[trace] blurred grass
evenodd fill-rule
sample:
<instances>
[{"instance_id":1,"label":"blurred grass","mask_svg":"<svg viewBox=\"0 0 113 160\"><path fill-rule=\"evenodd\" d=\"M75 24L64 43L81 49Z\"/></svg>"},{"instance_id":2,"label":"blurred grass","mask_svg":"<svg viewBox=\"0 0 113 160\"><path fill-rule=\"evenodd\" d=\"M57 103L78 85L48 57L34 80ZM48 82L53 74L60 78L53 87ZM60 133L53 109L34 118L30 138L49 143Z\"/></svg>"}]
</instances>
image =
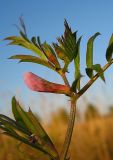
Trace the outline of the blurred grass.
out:
<instances>
[{"instance_id":1,"label":"blurred grass","mask_svg":"<svg viewBox=\"0 0 113 160\"><path fill-rule=\"evenodd\" d=\"M113 132L113 110L111 107L109 114L105 115L107 116L102 116L94 106L90 105L88 105L87 109L84 114L84 120L81 120L80 116L78 115L75 126L71 145L69 152L69 156L71 156L71 159L74 160L112 160L113 158L113 138L112 140ZM2 134L0 136L0 160L47 160L47 157L42 156L44 155L39 155L40 153L36 150L29 147L27 145L21 144L17 141ZM43 123L44 128L45 128L56 146L60 153L63 142L66 130L68 118L68 113L63 109L61 109L56 112L57 113L53 113L49 116L51 116L51 121L47 124Z\"/></svg>"}]
</instances>

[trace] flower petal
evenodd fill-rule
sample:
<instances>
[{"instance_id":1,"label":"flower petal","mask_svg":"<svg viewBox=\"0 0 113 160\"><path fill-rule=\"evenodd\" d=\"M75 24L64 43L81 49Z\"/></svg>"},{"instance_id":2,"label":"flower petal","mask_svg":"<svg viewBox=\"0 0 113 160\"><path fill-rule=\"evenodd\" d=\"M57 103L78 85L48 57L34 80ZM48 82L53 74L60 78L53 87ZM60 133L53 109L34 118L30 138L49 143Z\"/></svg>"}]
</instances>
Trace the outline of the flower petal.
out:
<instances>
[{"instance_id":1,"label":"flower petal","mask_svg":"<svg viewBox=\"0 0 113 160\"><path fill-rule=\"evenodd\" d=\"M68 86L54 83L48 81L36 75L31 72L28 72L24 74L24 80L26 84L31 90L39 92L47 92L54 93L63 94L70 95L70 88Z\"/></svg>"}]
</instances>

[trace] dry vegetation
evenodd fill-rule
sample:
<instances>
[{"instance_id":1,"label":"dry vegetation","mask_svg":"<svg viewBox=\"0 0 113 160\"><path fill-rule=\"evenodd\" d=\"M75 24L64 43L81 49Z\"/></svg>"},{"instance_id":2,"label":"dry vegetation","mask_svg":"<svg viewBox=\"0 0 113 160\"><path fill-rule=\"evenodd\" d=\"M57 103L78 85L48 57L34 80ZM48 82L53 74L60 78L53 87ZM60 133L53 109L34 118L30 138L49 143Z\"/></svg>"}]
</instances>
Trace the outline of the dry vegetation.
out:
<instances>
[{"instance_id":1,"label":"dry vegetation","mask_svg":"<svg viewBox=\"0 0 113 160\"><path fill-rule=\"evenodd\" d=\"M80 120L76 122L76 126L74 130L71 146L69 155L73 158L70 159L75 160L112 160L113 158L113 142L112 138L113 132L113 118L112 109L109 115L104 116L100 116L100 115L96 109L95 109L91 106L89 106L86 112L84 117L85 117L84 121ZM3 135L0 135L0 160L39 160L46 160L47 158L42 155L35 150L12 139ZM68 114L62 109L58 111L58 112L51 115L51 122L44 127L47 129L48 134L49 134L60 152L62 145L67 125L67 120Z\"/></svg>"}]
</instances>

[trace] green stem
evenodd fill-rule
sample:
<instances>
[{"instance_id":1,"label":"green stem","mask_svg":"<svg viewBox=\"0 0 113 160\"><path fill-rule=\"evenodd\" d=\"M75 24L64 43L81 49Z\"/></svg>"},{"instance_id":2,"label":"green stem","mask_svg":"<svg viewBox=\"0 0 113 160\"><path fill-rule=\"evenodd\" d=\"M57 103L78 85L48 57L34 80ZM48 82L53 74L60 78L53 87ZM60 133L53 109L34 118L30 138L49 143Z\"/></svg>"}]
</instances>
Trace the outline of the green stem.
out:
<instances>
[{"instance_id":1,"label":"green stem","mask_svg":"<svg viewBox=\"0 0 113 160\"><path fill-rule=\"evenodd\" d=\"M71 139L73 131L75 119L76 111L76 97L74 97L76 96L72 97L71 104L70 117L69 115L70 118L69 119L68 126L65 138L63 146L60 157L60 160L66 160L68 151L71 141Z\"/></svg>"},{"instance_id":2,"label":"green stem","mask_svg":"<svg viewBox=\"0 0 113 160\"><path fill-rule=\"evenodd\" d=\"M63 79L65 84L69 87L70 87L69 83L65 74L64 72L62 75L61 73L62 79Z\"/></svg>"}]
</instances>

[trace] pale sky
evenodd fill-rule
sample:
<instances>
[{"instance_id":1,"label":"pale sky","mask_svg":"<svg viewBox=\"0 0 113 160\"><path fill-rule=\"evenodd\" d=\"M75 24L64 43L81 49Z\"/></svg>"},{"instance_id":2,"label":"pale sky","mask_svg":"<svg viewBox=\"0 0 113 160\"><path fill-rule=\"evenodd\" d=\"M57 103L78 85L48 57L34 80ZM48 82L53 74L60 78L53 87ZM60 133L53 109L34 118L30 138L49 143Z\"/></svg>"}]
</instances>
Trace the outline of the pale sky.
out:
<instances>
[{"instance_id":1,"label":"pale sky","mask_svg":"<svg viewBox=\"0 0 113 160\"><path fill-rule=\"evenodd\" d=\"M103 65L106 63L105 54L106 49L110 37L113 32L113 0L57 0L46 0L48 1L40 0L4 0L0 0L0 21L1 19L0 28L0 86L0 111L7 114L11 111L10 104L12 96L16 95L20 101L24 103L27 107L32 105L34 110L40 112L41 104L43 101L44 97L47 99L46 110L56 109L56 105L57 106L65 105L68 99L63 96L49 95L49 97L45 94L35 93L29 90L25 85L23 81L23 74L28 71L31 71L36 74L44 78L46 78L50 81L62 83L62 82L59 76L51 71L39 65L33 64L18 64L17 61L9 60L7 58L14 54L18 54L31 53L26 50L22 48L15 46L6 46L7 42L2 41L5 37L13 35L18 35L18 31L14 25L14 24L18 24L18 20L21 15L23 15L29 37L36 35L41 37L42 41L46 40L48 42L56 42L57 37L63 34L64 28L64 19L66 18L72 28L73 32L74 31L78 30L78 35L84 35L81 44L81 59L82 73L85 74L84 70L85 64L85 58L86 46L88 38L96 32L98 31L102 34L96 39L94 47L94 62L99 63ZM103 108L109 105L113 104L113 97L112 93L113 87L113 66L105 73L106 81L106 86L100 79L94 84L86 94L87 99L92 102L97 103ZM71 64L70 69L70 75L68 76L70 83L73 81L73 69ZM82 83L84 84L88 79L84 78ZM49 107L51 103L52 107Z\"/></svg>"}]
</instances>

